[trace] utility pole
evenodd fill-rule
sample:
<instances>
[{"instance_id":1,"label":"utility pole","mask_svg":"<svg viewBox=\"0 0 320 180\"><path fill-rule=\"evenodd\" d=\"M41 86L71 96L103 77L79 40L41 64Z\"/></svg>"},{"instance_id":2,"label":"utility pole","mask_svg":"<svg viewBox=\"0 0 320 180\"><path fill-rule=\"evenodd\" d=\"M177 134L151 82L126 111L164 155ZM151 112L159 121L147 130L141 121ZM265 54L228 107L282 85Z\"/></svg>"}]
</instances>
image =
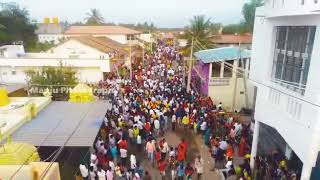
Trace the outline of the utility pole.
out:
<instances>
[{"instance_id":1,"label":"utility pole","mask_svg":"<svg viewBox=\"0 0 320 180\"><path fill-rule=\"evenodd\" d=\"M235 109L236 98L237 92L237 85L238 75L238 71L235 71L234 85L233 94L232 107L232 111L236 110ZM241 58L241 44L239 41L239 44L238 49L239 47L238 54L238 62L236 64L237 67L235 69L237 70L238 69ZM233 66L232 69L234 69Z\"/></svg>"},{"instance_id":2,"label":"utility pole","mask_svg":"<svg viewBox=\"0 0 320 180\"><path fill-rule=\"evenodd\" d=\"M119 92L120 90L120 96L122 104L122 111L124 115L125 106L124 97L122 89L122 82L120 82L120 86L118 87L120 87ZM122 78L119 73L118 67L116 67L116 70L118 78L122 79Z\"/></svg>"},{"instance_id":3,"label":"utility pole","mask_svg":"<svg viewBox=\"0 0 320 180\"><path fill-rule=\"evenodd\" d=\"M130 80L132 80L132 53L131 40L131 36L129 39L129 55L130 61L129 60L130 63L130 67L129 65L130 69Z\"/></svg>"},{"instance_id":4,"label":"utility pole","mask_svg":"<svg viewBox=\"0 0 320 180\"><path fill-rule=\"evenodd\" d=\"M153 38L150 30L149 29L150 39L150 44L151 52L154 52L152 51L153 45Z\"/></svg>"},{"instance_id":5,"label":"utility pole","mask_svg":"<svg viewBox=\"0 0 320 180\"><path fill-rule=\"evenodd\" d=\"M144 51L144 44L143 42L142 49L142 54L143 66L144 66L145 61L144 56L145 52Z\"/></svg>"},{"instance_id":6,"label":"utility pole","mask_svg":"<svg viewBox=\"0 0 320 180\"><path fill-rule=\"evenodd\" d=\"M192 73L193 57L193 51L194 41L194 37L192 37L191 46L190 59L189 66L188 70L189 68L188 75L187 87L187 91L188 93L191 89L191 77Z\"/></svg>"}]
</instances>

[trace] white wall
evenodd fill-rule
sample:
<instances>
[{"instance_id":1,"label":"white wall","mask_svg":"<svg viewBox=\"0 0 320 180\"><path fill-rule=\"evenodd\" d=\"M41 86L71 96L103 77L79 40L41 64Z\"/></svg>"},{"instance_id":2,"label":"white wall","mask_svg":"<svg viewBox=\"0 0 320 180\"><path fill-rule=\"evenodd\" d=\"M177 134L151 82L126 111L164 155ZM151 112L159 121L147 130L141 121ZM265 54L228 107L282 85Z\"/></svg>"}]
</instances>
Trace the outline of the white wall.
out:
<instances>
[{"instance_id":1,"label":"white wall","mask_svg":"<svg viewBox=\"0 0 320 180\"><path fill-rule=\"evenodd\" d=\"M98 68L77 68L78 73L77 74L78 79L82 82L87 83L85 82L93 83L97 83L101 80L103 80L103 72Z\"/></svg>"},{"instance_id":2,"label":"white wall","mask_svg":"<svg viewBox=\"0 0 320 180\"><path fill-rule=\"evenodd\" d=\"M316 105L320 105L320 86L319 79L320 75L319 71L320 63L318 59L320 55L320 15L296 16L291 16L293 12L284 11L280 13L288 13L286 17L277 17L265 18L265 15L280 15L273 10L268 11L268 9L260 8L257 12L253 37L252 58L250 72L250 77L258 88L257 94L255 114L255 119L268 125L276 129L303 162L303 170L301 179L309 179L311 169L315 164L317 154L320 149L320 139L318 133L320 130L320 108ZM313 50L306 89L304 95L299 94L285 88L271 81L271 76L274 52L276 33L276 26L286 26L313 25L318 25L315 37ZM294 9L294 1L290 7Z\"/></svg>"},{"instance_id":3,"label":"white wall","mask_svg":"<svg viewBox=\"0 0 320 180\"><path fill-rule=\"evenodd\" d=\"M71 66L77 70L78 72L77 76L81 82L97 82L103 79L103 72L110 72L110 64L109 60L91 60L93 59L85 60L76 60L70 59L72 60L65 59L61 60L57 59L0 59L0 81L4 83L26 83L26 76L25 71L32 69L39 69L43 66L49 66L58 67L61 63L67 66Z\"/></svg>"},{"instance_id":4,"label":"white wall","mask_svg":"<svg viewBox=\"0 0 320 180\"><path fill-rule=\"evenodd\" d=\"M319 13L320 7L320 2L316 3L315 4L315 0L268 0L265 6L258 9L265 11L267 17L279 17L284 16L303 15L313 15Z\"/></svg>"},{"instance_id":5,"label":"white wall","mask_svg":"<svg viewBox=\"0 0 320 180\"><path fill-rule=\"evenodd\" d=\"M245 92L245 86L244 88L245 82L244 84L243 78L237 78L237 87L235 91L234 109L232 109L233 103L233 98L236 78L230 78L229 85L225 86L213 86L209 84L208 93L209 96L217 103L222 102L225 108L229 111L237 110L238 111L245 107L248 108L253 108L253 99L254 87L247 79L247 87L248 103L248 107L246 107L246 98L245 94L241 94L241 92Z\"/></svg>"},{"instance_id":6,"label":"white wall","mask_svg":"<svg viewBox=\"0 0 320 180\"><path fill-rule=\"evenodd\" d=\"M48 52L53 53L57 56L60 57L68 58L71 54L71 56L78 56L78 58L99 59L100 59L100 56L104 56L106 60L107 58L108 60L108 56L107 54L97 50L97 49L91 47L81 43L79 41L71 39L65 42L58 46L53 48Z\"/></svg>"},{"instance_id":7,"label":"white wall","mask_svg":"<svg viewBox=\"0 0 320 180\"><path fill-rule=\"evenodd\" d=\"M127 39L127 35L125 34L94 34L91 36L98 37L106 37L115 41L121 44L127 44L130 42ZM64 35L65 38L74 37L80 36L82 35ZM134 44L138 44L138 43L136 40L132 40L131 43ZM134 35L137 37L140 35Z\"/></svg>"},{"instance_id":8,"label":"white wall","mask_svg":"<svg viewBox=\"0 0 320 180\"><path fill-rule=\"evenodd\" d=\"M17 58L17 57L25 55L25 51L23 45L4 45L6 46L1 46L0 49L0 56L2 56L6 58Z\"/></svg>"},{"instance_id":9,"label":"white wall","mask_svg":"<svg viewBox=\"0 0 320 180\"><path fill-rule=\"evenodd\" d=\"M127 38L127 36L125 35L106 35L106 37L107 37L122 44L127 44L128 43Z\"/></svg>"},{"instance_id":10,"label":"white wall","mask_svg":"<svg viewBox=\"0 0 320 180\"><path fill-rule=\"evenodd\" d=\"M140 39L146 42L150 42L148 43L152 42L152 34L147 33L145 34L141 34L137 37Z\"/></svg>"}]
</instances>

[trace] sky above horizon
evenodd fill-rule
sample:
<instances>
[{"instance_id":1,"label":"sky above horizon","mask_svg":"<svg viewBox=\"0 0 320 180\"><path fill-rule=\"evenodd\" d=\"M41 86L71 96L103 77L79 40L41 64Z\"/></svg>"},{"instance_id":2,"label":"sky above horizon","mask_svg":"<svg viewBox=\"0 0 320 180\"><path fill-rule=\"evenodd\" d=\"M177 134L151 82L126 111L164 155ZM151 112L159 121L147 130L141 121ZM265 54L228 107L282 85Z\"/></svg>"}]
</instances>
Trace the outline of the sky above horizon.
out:
<instances>
[{"instance_id":1,"label":"sky above horizon","mask_svg":"<svg viewBox=\"0 0 320 180\"><path fill-rule=\"evenodd\" d=\"M165 0L96 0L0 0L3 2L16 2L22 7L28 9L31 18L37 20L38 22L42 22L44 17L59 17L59 21L64 21L75 22L84 21L87 12L96 7L101 13L107 23L131 23L133 24L147 22L153 22L158 27L183 27L189 24L190 19L195 15L204 15L212 20L212 22L219 22L225 24L238 23L243 17L241 13L242 7L247 0Z\"/></svg>"}]
</instances>

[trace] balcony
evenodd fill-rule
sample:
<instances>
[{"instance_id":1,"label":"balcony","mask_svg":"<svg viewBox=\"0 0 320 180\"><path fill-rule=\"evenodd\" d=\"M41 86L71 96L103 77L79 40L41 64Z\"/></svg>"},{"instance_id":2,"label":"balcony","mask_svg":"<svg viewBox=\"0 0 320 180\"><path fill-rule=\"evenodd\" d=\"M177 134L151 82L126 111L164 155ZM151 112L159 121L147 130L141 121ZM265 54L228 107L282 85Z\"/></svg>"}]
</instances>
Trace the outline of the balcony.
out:
<instances>
[{"instance_id":1,"label":"balcony","mask_svg":"<svg viewBox=\"0 0 320 180\"><path fill-rule=\"evenodd\" d=\"M230 78L210 78L209 85L210 86L229 86L230 84Z\"/></svg>"}]
</instances>

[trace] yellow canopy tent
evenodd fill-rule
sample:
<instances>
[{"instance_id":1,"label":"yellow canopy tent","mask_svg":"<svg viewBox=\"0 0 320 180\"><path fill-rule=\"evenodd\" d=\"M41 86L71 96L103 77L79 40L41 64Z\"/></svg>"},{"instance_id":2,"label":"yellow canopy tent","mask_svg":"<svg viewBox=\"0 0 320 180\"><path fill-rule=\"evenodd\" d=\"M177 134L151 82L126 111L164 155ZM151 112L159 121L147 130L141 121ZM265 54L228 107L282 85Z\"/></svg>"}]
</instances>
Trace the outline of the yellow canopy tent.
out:
<instances>
[{"instance_id":1,"label":"yellow canopy tent","mask_svg":"<svg viewBox=\"0 0 320 180\"><path fill-rule=\"evenodd\" d=\"M7 143L1 146L0 149L0 165L15 165L28 164L31 162L41 161L40 160L40 158L36 148L32 145L24 143L19 143L13 142L11 143Z\"/></svg>"},{"instance_id":2,"label":"yellow canopy tent","mask_svg":"<svg viewBox=\"0 0 320 180\"><path fill-rule=\"evenodd\" d=\"M3 88L0 88L0 107L3 106L4 106L8 105L10 101L9 102L8 94L7 90Z\"/></svg>"},{"instance_id":3,"label":"yellow canopy tent","mask_svg":"<svg viewBox=\"0 0 320 180\"><path fill-rule=\"evenodd\" d=\"M94 98L92 90L88 85L84 84L78 84L77 86L70 90L69 99L70 102L81 103L90 102L94 101Z\"/></svg>"}]
</instances>

